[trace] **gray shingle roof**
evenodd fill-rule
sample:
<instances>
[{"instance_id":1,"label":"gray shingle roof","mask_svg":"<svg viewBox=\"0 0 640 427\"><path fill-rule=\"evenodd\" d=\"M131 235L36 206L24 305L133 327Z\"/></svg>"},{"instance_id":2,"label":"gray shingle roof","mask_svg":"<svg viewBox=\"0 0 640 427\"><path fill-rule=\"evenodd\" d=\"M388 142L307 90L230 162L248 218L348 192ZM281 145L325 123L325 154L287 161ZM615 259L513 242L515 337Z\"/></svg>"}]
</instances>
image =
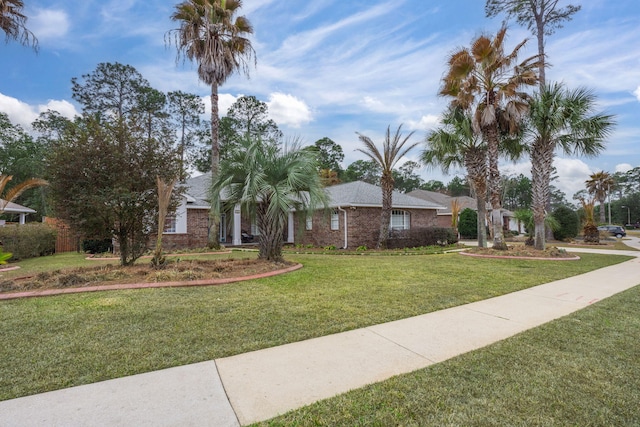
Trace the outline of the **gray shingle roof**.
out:
<instances>
[{"instance_id":1,"label":"gray shingle roof","mask_svg":"<svg viewBox=\"0 0 640 427\"><path fill-rule=\"evenodd\" d=\"M382 192L380 187L360 181L329 186L325 190L329 197L329 207L382 207ZM186 196L190 205L196 206L209 207L209 197L208 193L211 180L211 174L207 173L197 177L191 178L186 181ZM446 205L424 200L395 191L394 190L392 198L393 208L433 209L446 209ZM223 193L222 197L223 201L225 197Z\"/></svg>"},{"instance_id":2,"label":"gray shingle roof","mask_svg":"<svg viewBox=\"0 0 640 427\"><path fill-rule=\"evenodd\" d=\"M476 200L468 196L452 197L445 194L424 190L418 189L407 193L407 195L436 203L447 208L438 212L439 215L449 215L452 213L451 208L451 202L456 199L461 205L461 209L470 208L477 211L477 204Z\"/></svg>"},{"instance_id":3,"label":"gray shingle roof","mask_svg":"<svg viewBox=\"0 0 640 427\"><path fill-rule=\"evenodd\" d=\"M361 181L357 181L331 186L326 188L330 201L329 203L330 207L345 206L382 207L382 191L380 187ZM394 208L434 209L444 209L444 206L433 202L424 200L395 191L393 191L392 202Z\"/></svg>"}]
</instances>

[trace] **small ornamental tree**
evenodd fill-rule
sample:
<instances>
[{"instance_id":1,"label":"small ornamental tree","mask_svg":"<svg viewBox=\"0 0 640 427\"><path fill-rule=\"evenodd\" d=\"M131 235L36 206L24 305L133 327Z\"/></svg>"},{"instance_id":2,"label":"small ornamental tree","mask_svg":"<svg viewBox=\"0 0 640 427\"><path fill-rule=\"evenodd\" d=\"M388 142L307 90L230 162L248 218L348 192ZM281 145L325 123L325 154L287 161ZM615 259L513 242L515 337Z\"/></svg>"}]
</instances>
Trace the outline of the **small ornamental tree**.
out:
<instances>
[{"instance_id":1,"label":"small ornamental tree","mask_svg":"<svg viewBox=\"0 0 640 427\"><path fill-rule=\"evenodd\" d=\"M561 227L553 232L555 240L563 240L576 237L578 233L579 225L579 219L577 213L571 209L565 206L560 206L554 210L552 214Z\"/></svg>"},{"instance_id":2,"label":"small ornamental tree","mask_svg":"<svg viewBox=\"0 0 640 427\"><path fill-rule=\"evenodd\" d=\"M477 212L469 208L466 208L461 212L460 217L458 224L458 230L461 237L466 238L476 238L478 233Z\"/></svg>"}]
</instances>

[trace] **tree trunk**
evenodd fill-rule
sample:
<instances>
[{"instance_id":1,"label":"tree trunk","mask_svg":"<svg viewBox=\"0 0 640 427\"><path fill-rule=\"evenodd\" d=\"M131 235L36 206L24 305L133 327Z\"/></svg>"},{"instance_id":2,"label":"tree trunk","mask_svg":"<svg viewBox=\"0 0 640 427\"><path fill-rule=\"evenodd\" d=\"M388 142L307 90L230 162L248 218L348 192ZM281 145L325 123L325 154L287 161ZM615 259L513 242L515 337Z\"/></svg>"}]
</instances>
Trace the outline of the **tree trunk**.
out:
<instances>
[{"instance_id":1,"label":"tree trunk","mask_svg":"<svg viewBox=\"0 0 640 427\"><path fill-rule=\"evenodd\" d=\"M392 206L393 178L388 174L383 174L381 179L382 195L382 203L381 218L380 231L377 245L377 249L386 249L389 236L389 234Z\"/></svg>"},{"instance_id":2,"label":"tree trunk","mask_svg":"<svg viewBox=\"0 0 640 427\"><path fill-rule=\"evenodd\" d=\"M605 198L603 198L599 200L600 210L599 215L601 224L607 223L606 214L606 195Z\"/></svg>"},{"instance_id":3,"label":"tree trunk","mask_svg":"<svg viewBox=\"0 0 640 427\"><path fill-rule=\"evenodd\" d=\"M498 164L499 155L497 123L486 128L487 146L489 170L489 181L490 201L492 210L491 214L491 218L493 233L493 243L492 248L499 250L507 250L508 249L504 241L502 210L501 203L500 176Z\"/></svg>"},{"instance_id":4,"label":"tree trunk","mask_svg":"<svg viewBox=\"0 0 640 427\"><path fill-rule=\"evenodd\" d=\"M284 241L283 236L285 223L284 218L270 219L267 216L267 212L268 203L260 203L257 210L257 221L260 228L259 243L259 259L262 259L273 262L283 262L282 249Z\"/></svg>"},{"instance_id":5,"label":"tree trunk","mask_svg":"<svg viewBox=\"0 0 640 427\"><path fill-rule=\"evenodd\" d=\"M477 207L477 231L478 247L487 248L486 215L486 198L487 194L486 179L487 172L486 161L486 157L484 151L478 151L476 152L468 152L464 160L466 169L470 179L470 182L473 187L476 199Z\"/></svg>"},{"instance_id":6,"label":"tree trunk","mask_svg":"<svg viewBox=\"0 0 640 427\"><path fill-rule=\"evenodd\" d=\"M545 218L546 214L546 204L549 199L549 188L555 145L547 141L536 141L533 146L531 154L532 170L532 206L535 226L534 231L534 247L539 250L544 250L546 246Z\"/></svg>"},{"instance_id":7,"label":"tree trunk","mask_svg":"<svg viewBox=\"0 0 640 427\"><path fill-rule=\"evenodd\" d=\"M211 183L215 182L218 176L219 166L219 143L218 139L219 117L218 94L218 86L215 82L211 84L211 139L212 143L211 148ZM219 198L221 194L212 194L210 204L211 208L209 212L210 226L208 238L208 244L209 248L220 249L219 235L220 219L219 205L214 198Z\"/></svg>"}]
</instances>

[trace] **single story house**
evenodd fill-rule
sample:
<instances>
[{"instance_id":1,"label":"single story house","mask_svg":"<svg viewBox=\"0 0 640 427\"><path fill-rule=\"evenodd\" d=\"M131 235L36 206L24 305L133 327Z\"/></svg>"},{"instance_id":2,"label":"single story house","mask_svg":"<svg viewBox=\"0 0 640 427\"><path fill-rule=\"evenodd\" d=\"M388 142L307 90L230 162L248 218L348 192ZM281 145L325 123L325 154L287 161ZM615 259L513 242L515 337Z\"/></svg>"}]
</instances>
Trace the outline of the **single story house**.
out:
<instances>
[{"instance_id":1,"label":"single story house","mask_svg":"<svg viewBox=\"0 0 640 427\"><path fill-rule=\"evenodd\" d=\"M441 193L418 189L407 193L407 195L436 203L446 207L447 208L438 212L438 225L442 227L451 227L452 219L452 202L457 200L460 205L460 212L467 208L477 211L477 200L471 197L465 196L452 197ZM519 222L515 220L513 212L502 208L503 224L505 230L519 231ZM487 202L487 211L491 213L491 206Z\"/></svg>"},{"instance_id":2,"label":"single story house","mask_svg":"<svg viewBox=\"0 0 640 427\"><path fill-rule=\"evenodd\" d=\"M321 209L308 218L300 212L291 211L286 231L285 242L289 243L312 244L316 246L334 246L338 248L356 248L360 246L375 247L379 227L382 203L381 187L359 181L331 186L325 189L328 196L328 211ZM206 247L210 225L208 215L210 206L208 193L211 179L208 173L186 180L186 190L175 213L168 216L163 235L163 246L169 249ZM406 229L413 227L437 226L437 212L446 207L394 191L391 227ZM241 214L240 207L236 206L231 215L223 215L218 233L220 242L229 245L242 245L242 234L259 235L259 229ZM221 194L223 202L226 195Z\"/></svg>"},{"instance_id":3,"label":"single story house","mask_svg":"<svg viewBox=\"0 0 640 427\"><path fill-rule=\"evenodd\" d=\"M295 243L310 244L317 246L334 246L338 248L349 248L354 249L360 246L375 247L377 242L380 226L380 220L382 204L382 191L380 187L361 181L357 181L331 186L326 188L329 200L329 212L317 211L311 218L306 218L302 215L295 215L296 222L295 227L299 234L295 239ZM390 225L392 229L409 229L413 227L424 227L437 226L437 212L445 207L437 204L394 191L392 198L392 212ZM299 221L305 221L304 228L300 226Z\"/></svg>"}]
</instances>

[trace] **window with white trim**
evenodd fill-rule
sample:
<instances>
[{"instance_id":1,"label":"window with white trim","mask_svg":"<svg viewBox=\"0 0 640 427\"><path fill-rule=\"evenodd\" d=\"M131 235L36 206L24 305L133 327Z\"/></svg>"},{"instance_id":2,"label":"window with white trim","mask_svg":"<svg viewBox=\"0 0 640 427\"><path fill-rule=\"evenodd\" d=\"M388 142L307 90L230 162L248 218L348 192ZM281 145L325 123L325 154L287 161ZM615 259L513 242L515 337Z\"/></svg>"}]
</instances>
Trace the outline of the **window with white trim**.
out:
<instances>
[{"instance_id":1,"label":"window with white trim","mask_svg":"<svg viewBox=\"0 0 640 427\"><path fill-rule=\"evenodd\" d=\"M176 228L177 220L175 212L174 213L168 214L165 218L164 228L163 233L176 233Z\"/></svg>"},{"instance_id":2,"label":"window with white trim","mask_svg":"<svg viewBox=\"0 0 640 427\"><path fill-rule=\"evenodd\" d=\"M257 236L261 234L258 226L254 220L251 224L251 234L255 236Z\"/></svg>"},{"instance_id":3,"label":"window with white trim","mask_svg":"<svg viewBox=\"0 0 640 427\"><path fill-rule=\"evenodd\" d=\"M337 209L333 209L331 215L331 230L339 230L339 213Z\"/></svg>"},{"instance_id":4,"label":"window with white trim","mask_svg":"<svg viewBox=\"0 0 640 427\"><path fill-rule=\"evenodd\" d=\"M400 210L392 210L390 227L393 229L410 229L410 214L408 211Z\"/></svg>"},{"instance_id":5,"label":"window with white trim","mask_svg":"<svg viewBox=\"0 0 640 427\"><path fill-rule=\"evenodd\" d=\"M312 230L312 226L313 222L312 220L312 216L307 216L306 219L306 230Z\"/></svg>"}]
</instances>

